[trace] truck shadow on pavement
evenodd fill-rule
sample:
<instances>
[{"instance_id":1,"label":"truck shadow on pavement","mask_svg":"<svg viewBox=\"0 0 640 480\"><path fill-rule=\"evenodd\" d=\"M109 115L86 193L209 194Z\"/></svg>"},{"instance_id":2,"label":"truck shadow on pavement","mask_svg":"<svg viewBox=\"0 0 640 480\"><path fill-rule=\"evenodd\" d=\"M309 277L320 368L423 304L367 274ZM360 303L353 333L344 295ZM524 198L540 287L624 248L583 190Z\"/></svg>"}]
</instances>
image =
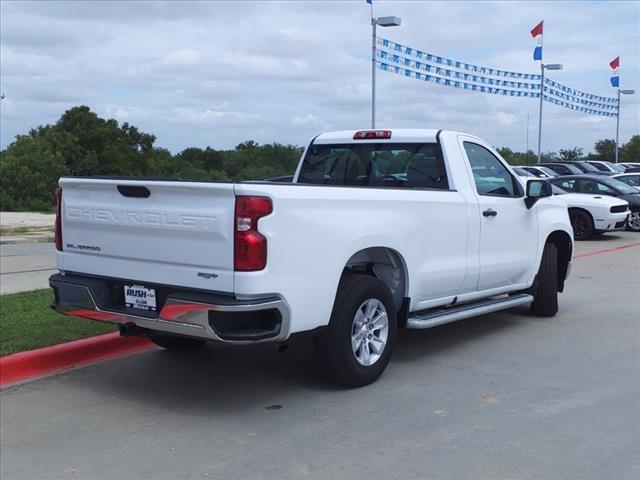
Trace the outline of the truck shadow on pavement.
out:
<instances>
[{"instance_id":1,"label":"truck shadow on pavement","mask_svg":"<svg viewBox=\"0 0 640 480\"><path fill-rule=\"evenodd\" d=\"M413 362L429 362L431 357L450 350L452 355L466 344L480 341L503 330L516 328L533 320L524 315L524 309L516 309L509 312L488 315L424 331L404 331L400 334L389 369L377 382L363 389L350 389L332 385L323 379L314 361L311 335L298 335L288 343L288 349L281 354L274 345L234 346L211 344L196 352L170 352L159 349L99 364L60 376L56 379L78 390L88 390L97 395L110 397L115 401L132 401L146 405L151 409L166 409L186 415L218 415L258 409L284 409L289 400L304 401L304 397L314 397L325 394L351 396L370 388L388 388L383 385L389 381L396 381Z\"/></svg>"}]
</instances>

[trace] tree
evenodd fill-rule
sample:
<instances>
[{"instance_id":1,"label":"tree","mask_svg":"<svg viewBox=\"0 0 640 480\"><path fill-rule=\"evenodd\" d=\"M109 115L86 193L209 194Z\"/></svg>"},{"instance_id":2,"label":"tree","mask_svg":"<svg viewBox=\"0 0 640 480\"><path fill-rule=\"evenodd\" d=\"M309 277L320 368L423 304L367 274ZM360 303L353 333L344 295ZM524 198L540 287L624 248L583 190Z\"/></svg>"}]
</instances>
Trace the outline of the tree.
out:
<instances>
[{"instance_id":1,"label":"tree","mask_svg":"<svg viewBox=\"0 0 640 480\"><path fill-rule=\"evenodd\" d=\"M497 148L498 153L511 165L531 165L536 163L536 157L534 153L530 150L527 152L515 152L507 147Z\"/></svg>"},{"instance_id":2,"label":"tree","mask_svg":"<svg viewBox=\"0 0 640 480\"><path fill-rule=\"evenodd\" d=\"M575 161L580 159L583 155L583 148L575 147L571 149L560 149L559 153L559 157L561 161Z\"/></svg>"},{"instance_id":3,"label":"tree","mask_svg":"<svg viewBox=\"0 0 640 480\"><path fill-rule=\"evenodd\" d=\"M640 162L640 135L633 135L629 141L621 147L619 152L620 162Z\"/></svg>"},{"instance_id":4,"label":"tree","mask_svg":"<svg viewBox=\"0 0 640 480\"><path fill-rule=\"evenodd\" d=\"M613 161L615 158L615 141L609 139L599 140L599 141L595 143L594 150L595 148L595 154L591 154L588 158L593 160L606 161Z\"/></svg>"},{"instance_id":5,"label":"tree","mask_svg":"<svg viewBox=\"0 0 640 480\"><path fill-rule=\"evenodd\" d=\"M15 142L0 154L0 198L2 210L50 211L54 204L54 191L57 185L58 178L67 174L68 170L59 153L55 153L46 138L42 136L23 135L17 137Z\"/></svg>"}]
</instances>

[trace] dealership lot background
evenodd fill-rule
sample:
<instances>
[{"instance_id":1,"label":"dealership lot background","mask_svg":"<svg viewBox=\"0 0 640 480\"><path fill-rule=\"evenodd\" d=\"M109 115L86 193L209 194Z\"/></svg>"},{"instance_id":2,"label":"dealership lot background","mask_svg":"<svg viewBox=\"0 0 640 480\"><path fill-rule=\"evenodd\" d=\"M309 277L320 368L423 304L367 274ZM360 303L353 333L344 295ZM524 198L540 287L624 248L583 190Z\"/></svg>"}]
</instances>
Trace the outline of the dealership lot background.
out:
<instances>
[{"instance_id":1,"label":"dealership lot background","mask_svg":"<svg viewBox=\"0 0 640 480\"><path fill-rule=\"evenodd\" d=\"M466 131L487 138L510 165L530 165L537 161L538 105L535 88L539 72L545 73L551 97L544 103L541 161L617 159L615 110L619 122L620 162L640 161L640 39L638 2L373 2L373 9L363 0L348 2L30 2L0 1L0 207L0 240L0 302L25 296L22 315L1 315L2 349L8 344L8 323L19 339L42 315L62 330L79 321L52 314L47 289L49 275L56 272L53 239L53 190L64 175L131 175L233 181L291 175L305 143L321 131L369 127L372 114L372 52L377 59L377 127L430 127ZM393 361L377 383L356 390L334 387L319 378L310 335L295 336L285 345L232 346L211 344L196 353L180 354L145 345L135 353L7 386L0 375L0 471L1 479L347 478L406 479L637 479L640 469L640 234L618 231L575 243L573 268L556 317L542 320L520 307L424 331L401 331ZM50 343L104 332L95 330L58 337L47 328L31 328ZM474 72L498 82L489 89L468 78L474 64L499 70ZM576 93L587 93L592 105L576 105ZM415 61L440 69L439 81ZM541 45L544 25L543 63L531 57ZM372 25L377 25L378 40L372 43Z\"/></svg>"}]
</instances>

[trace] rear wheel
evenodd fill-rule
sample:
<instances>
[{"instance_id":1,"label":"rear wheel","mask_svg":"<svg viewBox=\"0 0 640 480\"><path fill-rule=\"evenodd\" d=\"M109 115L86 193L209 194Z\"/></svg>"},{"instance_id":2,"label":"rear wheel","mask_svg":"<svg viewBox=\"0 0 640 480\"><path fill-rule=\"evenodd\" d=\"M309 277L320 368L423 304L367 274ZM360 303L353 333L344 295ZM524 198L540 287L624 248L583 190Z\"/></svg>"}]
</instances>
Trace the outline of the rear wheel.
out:
<instances>
[{"instance_id":1,"label":"rear wheel","mask_svg":"<svg viewBox=\"0 0 640 480\"><path fill-rule=\"evenodd\" d=\"M383 373L390 359L397 332L397 318L392 297L387 287L377 278L366 275L347 275L341 280L328 328L315 338L315 349L318 362L331 381L344 385L359 387L373 382Z\"/></svg>"},{"instance_id":2,"label":"rear wheel","mask_svg":"<svg viewBox=\"0 0 640 480\"><path fill-rule=\"evenodd\" d=\"M186 337L156 332L149 334L149 338L157 345L167 350L176 351L187 351L199 349L206 343L206 340L195 339Z\"/></svg>"},{"instance_id":3,"label":"rear wheel","mask_svg":"<svg viewBox=\"0 0 640 480\"><path fill-rule=\"evenodd\" d=\"M575 240L586 240L592 235L594 226L593 225L593 221L590 214L584 210L576 209L569 209L569 214L571 223L574 233Z\"/></svg>"},{"instance_id":4,"label":"rear wheel","mask_svg":"<svg viewBox=\"0 0 640 480\"><path fill-rule=\"evenodd\" d=\"M535 285L533 290L534 300L531 306L531 311L537 315L547 317L552 317L558 312L558 256L556 244L546 242L543 252L542 258Z\"/></svg>"}]
</instances>

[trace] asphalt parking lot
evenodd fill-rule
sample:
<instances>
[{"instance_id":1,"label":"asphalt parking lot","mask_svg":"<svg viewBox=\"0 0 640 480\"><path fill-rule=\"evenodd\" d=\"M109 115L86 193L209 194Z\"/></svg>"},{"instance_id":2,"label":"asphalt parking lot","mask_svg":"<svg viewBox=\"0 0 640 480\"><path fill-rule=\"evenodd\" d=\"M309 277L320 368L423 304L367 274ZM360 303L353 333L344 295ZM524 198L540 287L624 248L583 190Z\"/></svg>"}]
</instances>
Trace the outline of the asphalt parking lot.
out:
<instances>
[{"instance_id":1,"label":"asphalt parking lot","mask_svg":"<svg viewBox=\"0 0 640 480\"><path fill-rule=\"evenodd\" d=\"M539 319L523 308L485 316L429 330L403 332L389 368L378 382L363 389L340 389L324 383L315 375L309 337L292 340L287 351L279 354L274 346L236 347L212 345L195 354L174 354L157 349L2 390L1 394L1 475L3 479L76 478L126 479L151 478L295 479L299 478L452 479L640 479L640 247L614 248L640 242L640 235L622 231L577 244L576 254L597 253L575 259L572 275L560 300L560 313L554 319Z\"/></svg>"}]
</instances>

